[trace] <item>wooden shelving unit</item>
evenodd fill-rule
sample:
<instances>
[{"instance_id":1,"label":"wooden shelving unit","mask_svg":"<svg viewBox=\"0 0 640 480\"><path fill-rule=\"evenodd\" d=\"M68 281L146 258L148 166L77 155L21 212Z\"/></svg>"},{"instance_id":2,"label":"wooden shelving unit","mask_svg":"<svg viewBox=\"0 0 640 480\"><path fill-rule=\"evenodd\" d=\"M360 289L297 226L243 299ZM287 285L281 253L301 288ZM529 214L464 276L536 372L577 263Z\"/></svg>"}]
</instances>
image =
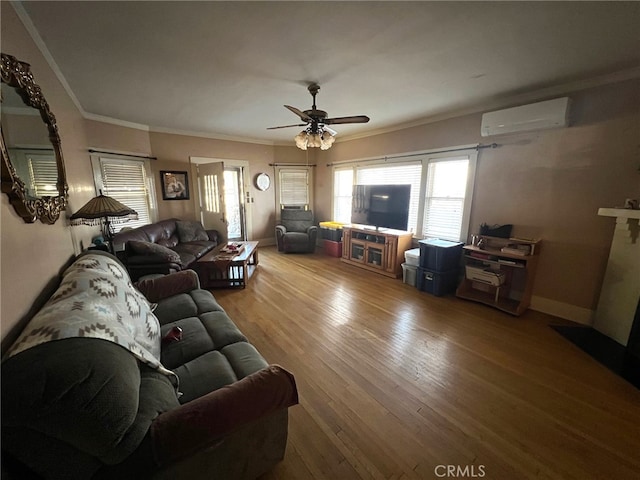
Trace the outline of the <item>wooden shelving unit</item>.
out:
<instances>
[{"instance_id":1,"label":"wooden shelving unit","mask_svg":"<svg viewBox=\"0 0 640 480\"><path fill-rule=\"evenodd\" d=\"M467 273L455 292L458 297L486 304L516 316L520 315L529 308L535 277L540 249L540 240L510 239L482 236L483 247L468 245L463 247L465 270L467 265L478 268L498 270L504 275L504 282L498 286L474 279L469 278ZM501 251L503 247L521 248L530 252L527 256Z\"/></svg>"},{"instance_id":2,"label":"wooden shelving unit","mask_svg":"<svg viewBox=\"0 0 640 480\"><path fill-rule=\"evenodd\" d=\"M343 240L342 261L349 264L394 278L402 277L402 264L404 260L404 252L411 248L412 234L408 232L388 229L380 230L358 226L344 226L343 231Z\"/></svg>"}]
</instances>

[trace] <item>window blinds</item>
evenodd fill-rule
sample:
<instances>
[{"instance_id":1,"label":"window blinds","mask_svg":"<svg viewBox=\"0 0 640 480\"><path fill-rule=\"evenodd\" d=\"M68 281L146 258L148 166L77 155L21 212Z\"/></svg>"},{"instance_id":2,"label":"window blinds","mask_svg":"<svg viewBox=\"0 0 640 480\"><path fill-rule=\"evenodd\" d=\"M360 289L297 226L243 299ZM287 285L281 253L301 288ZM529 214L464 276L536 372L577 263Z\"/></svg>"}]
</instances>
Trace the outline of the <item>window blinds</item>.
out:
<instances>
[{"instance_id":1,"label":"window blinds","mask_svg":"<svg viewBox=\"0 0 640 480\"><path fill-rule=\"evenodd\" d=\"M58 196L57 188L58 172L57 166L55 158L50 155L45 155L37 156L29 156L28 162L29 168L29 173L34 192L36 197L49 196Z\"/></svg>"},{"instance_id":2,"label":"window blinds","mask_svg":"<svg viewBox=\"0 0 640 480\"><path fill-rule=\"evenodd\" d=\"M427 182L422 233L423 238L437 238L455 241L460 239L468 170L468 159L455 159L457 160L436 161L428 163Z\"/></svg>"},{"instance_id":3,"label":"window blinds","mask_svg":"<svg viewBox=\"0 0 640 480\"><path fill-rule=\"evenodd\" d=\"M309 174L308 170L294 169L281 169L279 175L280 204L290 206L309 206L309 197L308 180Z\"/></svg>"},{"instance_id":4,"label":"window blinds","mask_svg":"<svg viewBox=\"0 0 640 480\"><path fill-rule=\"evenodd\" d=\"M102 176L103 190L104 195L110 196L136 211L138 215L138 220L131 220L123 224L114 224L114 230L118 231L125 227L134 228L151 223L150 216L149 196L147 186L147 177L143 162L137 161L100 158L100 168Z\"/></svg>"}]
</instances>

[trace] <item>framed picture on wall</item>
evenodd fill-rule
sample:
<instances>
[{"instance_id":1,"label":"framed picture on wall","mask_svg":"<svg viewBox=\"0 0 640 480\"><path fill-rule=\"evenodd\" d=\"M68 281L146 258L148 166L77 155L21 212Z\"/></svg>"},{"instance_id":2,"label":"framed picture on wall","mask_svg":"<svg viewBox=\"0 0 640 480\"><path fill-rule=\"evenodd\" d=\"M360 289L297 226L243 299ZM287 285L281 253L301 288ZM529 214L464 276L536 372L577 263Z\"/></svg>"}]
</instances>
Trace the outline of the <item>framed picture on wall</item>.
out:
<instances>
[{"instance_id":1,"label":"framed picture on wall","mask_svg":"<svg viewBox=\"0 0 640 480\"><path fill-rule=\"evenodd\" d=\"M160 171L160 175L163 200L189 200L189 194L188 175L187 171Z\"/></svg>"}]
</instances>

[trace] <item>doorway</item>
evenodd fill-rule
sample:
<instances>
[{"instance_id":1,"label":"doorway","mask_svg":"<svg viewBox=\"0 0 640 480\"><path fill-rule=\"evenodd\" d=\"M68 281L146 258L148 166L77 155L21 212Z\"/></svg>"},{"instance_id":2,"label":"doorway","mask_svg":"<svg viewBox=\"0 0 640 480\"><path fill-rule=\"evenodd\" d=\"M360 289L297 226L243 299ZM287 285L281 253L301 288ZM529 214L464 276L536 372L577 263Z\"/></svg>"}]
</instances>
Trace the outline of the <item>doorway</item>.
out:
<instances>
[{"instance_id":1,"label":"doorway","mask_svg":"<svg viewBox=\"0 0 640 480\"><path fill-rule=\"evenodd\" d=\"M225 211L225 216L227 220L228 241L240 241L247 240L244 201L243 195L244 189L242 167L232 166L227 166L225 163L223 175L224 179Z\"/></svg>"},{"instance_id":2,"label":"doorway","mask_svg":"<svg viewBox=\"0 0 640 480\"><path fill-rule=\"evenodd\" d=\"M243 241L251 238L251 214L250 209L244 198L250 196L249 187L249 161L219 159L200 157L190 157L191 162L197 166L199 181L199 197L200 211L203 218L203 225L208 218L207 223L212 223L206 228L213 228L225 233L223 235L226 241ZM219 198L216 222L216 215L209 215L207 205L212 202L207 202L211 192L206 188L208 184L204 182L205 172L216 172L212 178L216 179L217 193L213 195Z\"/></svg>"}]
</instances>

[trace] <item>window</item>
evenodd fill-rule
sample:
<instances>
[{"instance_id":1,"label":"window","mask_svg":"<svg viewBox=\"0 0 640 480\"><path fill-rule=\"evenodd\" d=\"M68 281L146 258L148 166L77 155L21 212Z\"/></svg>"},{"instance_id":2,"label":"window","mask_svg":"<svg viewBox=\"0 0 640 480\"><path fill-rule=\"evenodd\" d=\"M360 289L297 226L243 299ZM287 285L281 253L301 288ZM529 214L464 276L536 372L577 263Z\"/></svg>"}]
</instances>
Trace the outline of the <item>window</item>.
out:
<instances>
[{"instance_id":1,"label":"window","mask_svg":"<svg viewBox=\"0 0 640 480\"><path fill-rule=\"evenodd\" d=\"M333 219L338 222L345 223L350 223L351 215L351 207L354 181L353 183L354 171L350 167L349 169L336 169L334 172L334 212Z\"/></svg>"},{"instance_id":2,"label":"window","mask_svg":"<svg viewBox=\"0 0 640 480\"><path fill-rule=\"evenodd\" d=\"M424 201L424 213L422 225L422 238L439 238L457 241L461 239L469 162L468 158L426 161L426 191Z\"/></svg>"},{"instance_id":3,"label":"window","mask_svg":"<svg viewBox=\"0 0 640 480\"><path fill-rule=\"evenodd\" d=\"M9 152L18 175L25 183L26 193L31 197L54 196L58 195L57 185L58 177L58 172L55 154L52 148L11 148Z\"/></svg>"},{"instance_id":4,"label":"window","mask_svg":"<svg viewBox=\"0 0 640 480\"><path fill-rule=\"evenodd\" d=\"M244 240L243 216L242 195L243 188L242 181L242 169L239 167L229 167L225 166L224 173L224 189L225 197L226 217L228 225L227 232L229 240Z\"/></svg>"},{"instance_id":5,"label":"window","mask_svg":"<svg viewBox=\"0 0 640 480\"><path fill-rule=\"evenodd\" d=\"M311 200L310 181L311 171L309 168L299 167L295 168L291 167L279 167L278 174L278 187L279 203L281 207L286 206L290 207L311 208Z\"/></svg>"},{"instance_id":6,"label":"window","mask_svg":"<svg viewBox=\"0 0 640 480\"><path fill-rule=\"evenodd\" d=\"M36 197L49 196L54 196L58 195L57 187L58 173L56 159L53 154L35 154L28 156L29 178Z\"/></svg>"},{"instance_id":7,"label":"window","mask_svg":"<svg viewBox=\"0 0 640 480\"><path fill-rule=\"evenodd\" d=\"M155 203L148 172L149 170L148 160L102 157L92 156L92 162L96 189L106 195L112 197L127 206L135 210L138 214L138 220L131 220L122 224L114 224L113 227L116 233L123 228L134 228L151 223L155 213Z\"/></svg>"},{"instance_id":8,"label":"window","mask_svg":"<svg viewBox=\"0 0 640 480\"><path fill-rule=\"evenodd\" d=\"M336 167L334 171L333 192L333 220L346 223L350 223L352 186L356 184L372 185L381 184L412 184L408 225L408 230L422 238L438 238L456 241L464 240L467 236L477 154L475 150L469 150L459 154L436 154L412 155L410 161L402 161L379 163L371 162L351 167Z\"/></svg>"}]
</instances>

